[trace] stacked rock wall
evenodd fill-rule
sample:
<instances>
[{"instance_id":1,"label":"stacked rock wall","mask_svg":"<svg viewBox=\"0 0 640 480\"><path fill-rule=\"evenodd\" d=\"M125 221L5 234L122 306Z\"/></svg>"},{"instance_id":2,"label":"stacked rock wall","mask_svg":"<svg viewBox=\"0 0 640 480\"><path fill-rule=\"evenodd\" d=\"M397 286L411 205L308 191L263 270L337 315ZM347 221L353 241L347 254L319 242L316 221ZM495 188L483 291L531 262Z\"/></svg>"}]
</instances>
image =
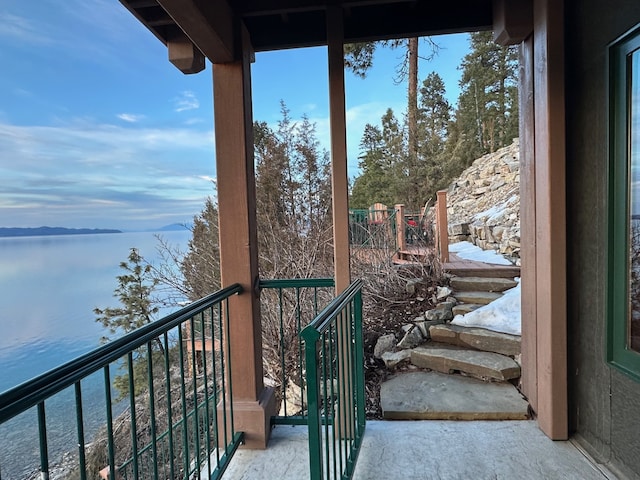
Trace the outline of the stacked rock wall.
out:
<instances>
[{"instance_id":1,"label":"stacked rock wall","mask_svg":"<svg viewBox=\"0 0 640 480\"><path fill-rule=\"evenodd\" d=\"M475 160L449 187L447 195L447 205L449 236L450 242L469 241L486 250L490 249L495 250L519 263L520 237L519 140L515 138L512 144L497 151Z\"/></svg>"}]
</instances>

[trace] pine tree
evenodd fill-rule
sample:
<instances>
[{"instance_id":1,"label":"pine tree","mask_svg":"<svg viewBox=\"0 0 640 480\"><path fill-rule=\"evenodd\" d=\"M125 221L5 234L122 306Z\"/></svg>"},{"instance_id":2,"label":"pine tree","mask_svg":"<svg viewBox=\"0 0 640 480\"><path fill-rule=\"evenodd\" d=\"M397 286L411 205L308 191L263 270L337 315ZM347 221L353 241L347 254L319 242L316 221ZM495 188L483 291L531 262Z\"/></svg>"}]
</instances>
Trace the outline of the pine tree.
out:
<instances>
[{"instance_id":1,"label":"pine tree","mask_svg":"<svg viewBox=\"0 0 640 480\"><path fill-rule=\"evenodd\" d=\"M126 272L121 275L117 276L118 285L114 291L114 295L120 302L120 307L95 308L96 322L100 323L113 334L120 333L127 334L153 321L155 315L159 309L153 304L151 295L158 281L151 276L151 265L145 264L144 259L136 248L131 248L128 260L120 263L120 268ZM150 358L146 349L142 348L132 354L131 359L132 363L134 395L138 395L145 390L147 383L145 375ZM130 386L128 366L126 362L121 368L127 372L114 378L114 385L121 399L129 394ZM151 344L155 346L155 352L151 352L151 361L155 361L156 354L161 355L165 352L161 339L154 339ZM103 337L103 341L108 341L108 337Z\"/></svg>"},{"instance_id":2,"label":"pine tree","mask_svg":"<svg viewBox=\"0 0 640 480\"><path fill-rule=\"evenodd\" d=\"M157 280L151 277L151 265L145 264L144 259L136 248L131 248L129 253L128 260L120 263L120 268L126 272L121 275L117 276L118 285L114 291L114 297L118 298L120 307L95 308L94 312L97 316L96 321L109 329L111 334L122 333L127 334L138 328L151 322L159 307L153 305L151 298L153 290L157 284ZM105 336L104 340L109 341Z\"/></svg>"},{"instance_id":3,"label":"pine tree","mask_svg":"<svg viewBox=\"0 0 640 480\"><path fill-rule=\"evenodd\" d=\"M517 58L517 50L513 47L503 47L495 43L490 32L471 33L471 52L464 58L461 66L463 73L460 84L462 90L459 98L456 121L460 134L458 141L462 142L463 157L462 161L466 166L472 160L507 145L518 135Z\"/></svg>"}]
</instances>

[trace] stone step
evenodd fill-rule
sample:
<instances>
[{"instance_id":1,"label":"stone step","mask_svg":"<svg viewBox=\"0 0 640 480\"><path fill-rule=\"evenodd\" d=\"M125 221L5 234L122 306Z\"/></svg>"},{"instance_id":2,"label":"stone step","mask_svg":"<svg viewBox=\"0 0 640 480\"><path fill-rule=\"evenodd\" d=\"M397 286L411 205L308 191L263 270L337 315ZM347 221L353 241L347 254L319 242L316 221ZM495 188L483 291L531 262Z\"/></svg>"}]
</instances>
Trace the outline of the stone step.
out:
<instances>
[{"instance_id":1,"label":"stone step","mask_svg":"<svg viewBox=\"0 0 640 480\"><path fill-rule=\"evenodd\" d=\"M484 305L469 303L464 303L455 306L452 308L452 312L454 316L457 315L464 315L473 311L480 307Z\"/></svg>"},{"instance_id":2,"label":"stone step","mask_svg":"<svg viewBox=\"0 0 640 480\"><path fill-rule=\"evenodd\" d=\"M459 325L434 325L429 328L431 341L464 347L468 347L483 351L496 353L509 356L515 356L521 353L521 337L519 336L496 332L482 328L458 326Z\"/></svg>"},{"instance_id":3,"label":"stone step","mask_svg":"<svg viewBox=\"0 0 640 480\"><path fill-rule=\"evenodd\" d=\"M520 367L513 359L496 353L464 349L459 347L431 343L411 350L411 363L416 366L433 370L443 373L461 372L482 379L504 381L520 377Z\"/></svg>"},{"instance_id":4,"label":"stone step","mask_svg":"<svg viewBox=\"0 0 640 480\"><path fill-rule=\"evenodd\" d=\"M502 296L502 293L494 292L471 291L467 292L455 292L453 295L458 302L484 305L488 304Z\"/></svg>"},{"instance_id":5,"label":"stone step","mask_svg":"<svg viewBox=\"0 0 640 480\"><path fill-rule=\"evenodd\" d=\"M500 278L474 277L451 277L450 284L451 288L457 291L475 291L498 292L502 292L518 285L514 279Z\"/></svg>"},{"instance_id":6,"label":"stone step","mask_svg":"<svg viewBox=\"0 0 640 480\"><path fill-rule=\"evenodd\" d=\"M431 372L418 371L401 374L381 384L380 400L384 418L400 420L523 420L528 418L528 404L514 386L509 383L490 383L468 377Z\"/></svg>"}]
</instances>

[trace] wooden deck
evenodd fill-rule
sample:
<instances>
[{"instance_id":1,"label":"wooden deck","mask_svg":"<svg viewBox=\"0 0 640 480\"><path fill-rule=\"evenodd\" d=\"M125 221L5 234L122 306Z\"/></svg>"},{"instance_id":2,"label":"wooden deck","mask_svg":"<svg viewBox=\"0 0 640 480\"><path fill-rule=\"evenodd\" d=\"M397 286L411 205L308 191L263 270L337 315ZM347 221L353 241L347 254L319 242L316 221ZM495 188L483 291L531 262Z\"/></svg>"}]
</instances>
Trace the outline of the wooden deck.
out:
<instances>
[{"instance_id":1,"label":"wooden deck","mask_svg":"<svg viewBox=\"0 0 640 480\"><path fill-rule=\"evenodd\" d=\"M512 278L520 276L520 267L513 265L507 265L493 264L460 258L456 253L449 252L449 262L442 265L444 271L450 274L458 276L470 277L475 276L479 277L502 278ZM405 250L399 251L397 256L393 260L396 265L407 265L419 263L427 256L427 249L423 247L412 246L408 246Z\"/></svg>"},{"instance_id":2,"label":"wooden deck","mask_svg":"<svg viewBox=\"0 0 640 480\"><path fill-rule=\"evenodd\" d=\"M444 271L453 275L470 277L473 276L480 277L503 278L512 278L520 276L520 267L513 265L507 265L491 264L478 261L463 259L459 257L454 253L450 251L449 256L449 262L443 264Z\"/></svg>"}]
</instances>

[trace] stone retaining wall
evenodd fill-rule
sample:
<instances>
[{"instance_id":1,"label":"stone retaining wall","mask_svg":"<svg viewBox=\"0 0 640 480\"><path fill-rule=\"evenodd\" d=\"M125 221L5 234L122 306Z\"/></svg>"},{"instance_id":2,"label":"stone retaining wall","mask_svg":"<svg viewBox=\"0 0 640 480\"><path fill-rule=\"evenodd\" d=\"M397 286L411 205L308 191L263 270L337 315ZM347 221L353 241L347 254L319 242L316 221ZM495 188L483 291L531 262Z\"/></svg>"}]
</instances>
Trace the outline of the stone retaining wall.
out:
<instances>
[{"instance_id":1,"label":"stone retaining wall","mask_svg":"<svg viewBox=\"0 0 640 480\"><path fill-rule=\"evenodd\" d=\"M512 144L497 151L479 158L450 185L447 194L447 206L449 237L449 242L469 241L486 250L491 249L513 259L519 265L520 239L520 221L519 208L520 204L519 175L519 141L515 138Z\"/></svg>"}]
</instances>

